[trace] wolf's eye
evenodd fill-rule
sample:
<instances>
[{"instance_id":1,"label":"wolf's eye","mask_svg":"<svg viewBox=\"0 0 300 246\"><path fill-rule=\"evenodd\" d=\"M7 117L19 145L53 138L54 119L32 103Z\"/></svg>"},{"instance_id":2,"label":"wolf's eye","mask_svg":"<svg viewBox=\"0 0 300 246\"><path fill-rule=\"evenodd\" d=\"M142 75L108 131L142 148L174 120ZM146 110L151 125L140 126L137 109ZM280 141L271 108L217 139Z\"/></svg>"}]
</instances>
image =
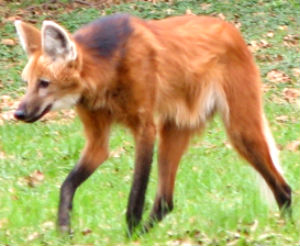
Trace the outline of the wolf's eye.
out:
<instances>
[{"instance_id":1,"label":"wolf's eye","mask_svg":"<svg viewBox=\"0 0 300 246\"><path fill-rule=\"evenodd\" d=\"M39 87L42 88L47 88L49 85L49 81L42 79L40 79L39 82Z\"/></svg>"}]
</instances>

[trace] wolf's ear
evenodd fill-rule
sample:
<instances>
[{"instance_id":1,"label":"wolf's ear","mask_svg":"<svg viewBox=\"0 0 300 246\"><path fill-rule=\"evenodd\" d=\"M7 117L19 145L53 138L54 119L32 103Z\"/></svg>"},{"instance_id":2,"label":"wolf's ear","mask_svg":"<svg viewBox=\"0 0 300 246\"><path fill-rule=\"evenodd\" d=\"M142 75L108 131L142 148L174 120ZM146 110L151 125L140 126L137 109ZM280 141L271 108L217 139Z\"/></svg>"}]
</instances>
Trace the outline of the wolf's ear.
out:
<instances>
[{"instance_id":1,"label":"wolf's ear","mask_svg":"<svg viewBox=\"0 0 300 246\"><path fill-rule=\"evenodd\" d=\"M14 23L16 28L17 33L19 37L20 42L23 48L27 54L29 56L33 54L33 53L41 48L41 35L39 30L32 25L21 21L17 19Z\"/></svg>"},{"instance_id":2,"label":"wolf's ear","mask_svg":"<svg viewBox=\"0 0 300 246\"><path fill-rule=\"evenodd\" d=\"M60 58L66 61L67 62L75 60L77 57L77 52L75 43L72 40L70 36L66 30L54 22L50 21L43 21L42 32L42 48L44 52L54 60Z\"/></svg>"}]
</instances>

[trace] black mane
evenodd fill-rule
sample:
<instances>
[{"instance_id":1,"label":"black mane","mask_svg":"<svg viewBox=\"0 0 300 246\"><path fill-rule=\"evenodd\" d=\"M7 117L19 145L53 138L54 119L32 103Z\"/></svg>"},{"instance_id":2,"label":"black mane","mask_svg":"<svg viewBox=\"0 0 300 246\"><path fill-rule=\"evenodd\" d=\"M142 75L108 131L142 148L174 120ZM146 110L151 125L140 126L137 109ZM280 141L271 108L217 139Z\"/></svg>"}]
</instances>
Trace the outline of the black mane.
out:
<instances>
[{"instance_id":1,"label":"black mane","mask_svg":"<svg viewBox=\"0 0 300 246\"><path fill-rule=\"evenodd\" d=\"M117 50L125 44L128 38L132 32L132 28L130 25L130 16L126 14L116 14L114 15L108 16L100 18L86 25L77 31L74 36L75 40L80 44L88 48L94 50L98 54L103 57L109 57Z\"/></svg>"}]
</instances>

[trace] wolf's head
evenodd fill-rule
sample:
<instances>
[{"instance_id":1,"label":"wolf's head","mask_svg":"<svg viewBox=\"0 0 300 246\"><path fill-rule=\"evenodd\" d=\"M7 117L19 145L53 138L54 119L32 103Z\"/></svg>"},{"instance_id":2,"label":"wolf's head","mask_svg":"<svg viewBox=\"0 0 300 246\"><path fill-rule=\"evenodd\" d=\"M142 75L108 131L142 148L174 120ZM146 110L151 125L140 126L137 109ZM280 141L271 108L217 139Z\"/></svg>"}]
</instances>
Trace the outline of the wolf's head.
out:
<instances>
[{"instance_id":1,"label":"wolf's head","mask_svg":"<svg viewBox=\"0 0 300 246\"><path fill-rule=\"evenodd\" d=\"M83 89L80 82L78 49L71 35L63 28L57 24L51 21L44 21L41 31L40 31L30 24L17 20L15 22L16 30L23 48L29 57L28 62L22 73L22 78L27 84L27 91L25 96L14 114L17 119L27 122L33 122L39 119L52 109L68 108L76 104L79 100Z\"/></svg>"}]
</instances>

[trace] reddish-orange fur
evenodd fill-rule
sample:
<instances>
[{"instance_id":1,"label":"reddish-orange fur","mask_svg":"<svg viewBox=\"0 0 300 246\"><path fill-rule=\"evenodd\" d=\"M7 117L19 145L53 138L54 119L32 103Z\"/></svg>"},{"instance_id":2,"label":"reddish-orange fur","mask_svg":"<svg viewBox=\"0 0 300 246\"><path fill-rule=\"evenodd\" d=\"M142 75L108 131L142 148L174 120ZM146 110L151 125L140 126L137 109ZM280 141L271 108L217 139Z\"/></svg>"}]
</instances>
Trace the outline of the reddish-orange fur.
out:
<instances>
[{"instance_id":1,"label":"reddish-orange fur","mask_svg":"<svg viewBox=\"0 0 300 246\"><path fill-rule=\"evenodd\" d=\"M84 27L69 38L76 44L77 54L76 60L69 62L51 60L42 51L39 44L35 52L29 54L31 61L23 75L29 84L30 99L24 99L23 108L30 108L30 102L44 99L39 97L35 100L34 92L30 88L36 88L37 78L45 76L51 80L53 93L58 94L63 97L69 93L80 95L80 99L76 104L76 109L85 129L87 142L80 161L62 186L59 222L62 228L70 226L68 214L75 189L108 157L108 142L110 126L113 122L122 123L131 129L136 143L136 160L133 184L127 210L127 221L131 230L137 225L141 217L155 138L157 131L160 137L159 150L159 181L158 190L149 225L155 220L160 220L173 206L172 200L176 173L180 159L188 144L191 135L202 130L209 119L217 112L221 114L227 131L234 147L264 178L274 193L280 207L289 206L291 201L291 190L273 162L272 151L265 134L261 96L261 81L252 56L238 30L232 25L216 18L187 16L175 17L157 21L144 21L134 17L115 16L111 21L115 26L122 25L128 31L122 33L122 43L112 38L115 33L101 27L98 34L92 33L96 24ZM105 46L101 47L102 56L92 44L92 35L107 35L115 42L115 47ZM75 187L69 195L70 183ZM85 173L81 179L80 172Z\"/></svg>"}]
</instances>

